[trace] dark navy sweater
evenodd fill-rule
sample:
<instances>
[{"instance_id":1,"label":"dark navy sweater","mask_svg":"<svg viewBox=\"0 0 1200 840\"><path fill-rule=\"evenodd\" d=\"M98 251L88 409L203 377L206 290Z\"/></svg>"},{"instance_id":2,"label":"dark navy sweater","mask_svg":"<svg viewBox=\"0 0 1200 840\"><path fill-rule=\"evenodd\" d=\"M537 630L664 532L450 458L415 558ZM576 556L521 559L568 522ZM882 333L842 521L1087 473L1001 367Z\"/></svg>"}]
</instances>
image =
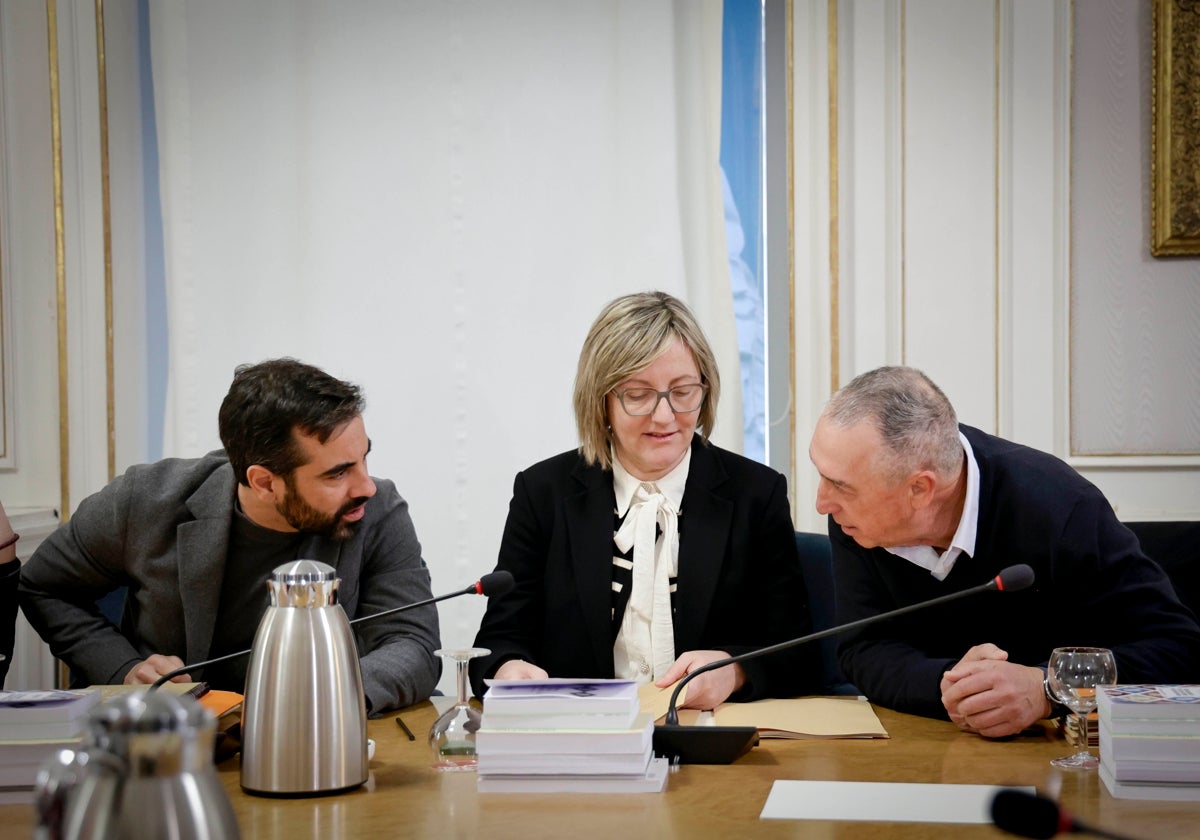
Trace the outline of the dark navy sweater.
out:
<instances>
[{"instance_id":1,"label":"dark navy sweater","mask_svg":"<svg viewBox=\"0 0 1200 840\"><path fill-rule=\"evenodd\" d=\"M980 510L974 556L960 555L945 581L882 548L862 549L830 518L839 622L847 622L982 584L1009 565L1027 563L1035 570L1034 586L1016 593L985 592L842 635L838 652L845 675L874 702L904 712L947 719L940 697L940 677L974 645L991 642L1008 652L1010 662L1044 667L1054 647L1072 645L1101 646L1114 650L1120 683L1200 683L1200 628L1194 615L1179 601L1166 574L1141 551L1135 535L1122 525L1100 491L1065 463L1051 455L1004 440L965 425L960 427L971 445L980 471Z\"/></svg>"}]
</instances>

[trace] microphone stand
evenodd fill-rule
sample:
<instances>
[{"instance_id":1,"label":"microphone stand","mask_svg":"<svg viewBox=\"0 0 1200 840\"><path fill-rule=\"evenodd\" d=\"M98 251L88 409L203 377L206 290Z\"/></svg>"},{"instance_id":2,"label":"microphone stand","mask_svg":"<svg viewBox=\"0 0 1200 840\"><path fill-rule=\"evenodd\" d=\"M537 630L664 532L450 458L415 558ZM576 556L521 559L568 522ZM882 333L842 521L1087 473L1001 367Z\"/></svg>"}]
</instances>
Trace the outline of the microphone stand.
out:
<instances>
[{"instance_id":1,"label":"microphone stand","mask_svg":"<svg viewBox=\"0 0 1200 840\"><path fill-rule=\"evenodd\" d=\"M485 584L481 581L477 581L464 589L360 617L349 621L351 626L407 610L429 605L449 599L469 594L500 594L500 591L489 593ZM246 649L204 661L188 664L162 675L151 685L149 690L155 690L176 677L195 670L251 654L252 650ZM500 583L499 589L507 589L504 584Z\"/></svg>"},{"instance_id":2,"label":"microphone stand","mask_svg":"<svg viewBox=\"0 0 1200 840\"><path fill-rule=\"evenodd\" d=\"M797 638L712 662L691 671L677 682L671 696L664 723L655 727L653 740L655 752L670 759L674 763L709 764L729 764L758 743L758 729L750 726L681 726L678 721L677 703L680 693L687 683L699 675L753 658L777 653L802 644L826 638L830 636L986 591L1014 591L1032 582L1032 570L1025 566L1029 578L1014 586L1005 584L999 575L984 584L819 631Z\"/></svg>"},{"instance_id":3,"label":"microphone stand","mask_svg":"<svg viewBox=\"0 0 1200 840\"><path fill-rule=\"evenodd\" d=\"M439 602L464 595L473 594L484 594L478 581L462 590L434 597L410 604L403 605L348 621L351 626L370 620L386 616L406 610L433 604Z\"/></svg>"}]
</instances>

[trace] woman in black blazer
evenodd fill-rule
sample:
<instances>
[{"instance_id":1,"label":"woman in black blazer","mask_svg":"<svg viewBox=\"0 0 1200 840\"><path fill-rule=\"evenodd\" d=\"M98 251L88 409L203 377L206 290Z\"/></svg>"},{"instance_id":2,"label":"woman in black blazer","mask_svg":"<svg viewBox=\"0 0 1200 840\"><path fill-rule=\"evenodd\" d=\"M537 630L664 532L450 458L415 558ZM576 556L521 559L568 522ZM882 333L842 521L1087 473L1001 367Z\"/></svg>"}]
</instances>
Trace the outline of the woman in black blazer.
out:
<instances>
[{"instance_id":1,"label":"woman in black blazer","mask_svg":"<svg viewBox=\"0 0 1200 840\"><path fill-rule=\"evenodd\" d=\"M674 297L659 292L628 295L609 303L592 326L580 355L573 399L581 446L518 473L496 567L513 573L514 589L490 600L474 644L491 652L470 664L474 690L482 695L485 678L624 677L666 686L706 663L806 634L812 631L783 475L709 443L720 387L715 358L692 314ZM691 680L683 707L710 709L725 700L801 694L818 688L820 670L815 646L804 646L718 669Z\"/></svg>"}]
</instances>

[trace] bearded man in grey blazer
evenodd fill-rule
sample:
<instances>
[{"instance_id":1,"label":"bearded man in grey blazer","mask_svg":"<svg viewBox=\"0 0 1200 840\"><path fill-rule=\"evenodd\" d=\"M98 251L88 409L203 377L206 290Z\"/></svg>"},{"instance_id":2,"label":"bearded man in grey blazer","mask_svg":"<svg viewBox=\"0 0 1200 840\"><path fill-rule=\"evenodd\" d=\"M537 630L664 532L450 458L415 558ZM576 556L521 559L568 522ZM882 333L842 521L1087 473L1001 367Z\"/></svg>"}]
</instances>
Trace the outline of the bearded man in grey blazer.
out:
<instances>
[{"instance_id":1,"label":"bearded man in grey blazer","mask_svg":"<svg viewBox=\"0 0 1200 840\"><path fill-rule=\"evenodd\" d=\"M189 662L199 662L249 648L269 598L265 582L275 567L302 557L333 565L340 579L339 600L351 619L430 598L430 577L405 502L390 481L370 477L365 464L370 447L362 416L365 401L359 388L292 358L239 366L218 414L223 449L195 459L172 459L134 467L80 504L74 515L42 544L21 571L20 595L23 612L54 654L71 668L74 684L150 683ZM355 626L368 710L376 714L420 701L430 696L440 673L438 616L432 604ZM215 688L243 691L247 658L241 657L175 679L202 679ZM122 586L128 590L119 627L103 617L96 600Z\"/></svg>"}]
</instances>

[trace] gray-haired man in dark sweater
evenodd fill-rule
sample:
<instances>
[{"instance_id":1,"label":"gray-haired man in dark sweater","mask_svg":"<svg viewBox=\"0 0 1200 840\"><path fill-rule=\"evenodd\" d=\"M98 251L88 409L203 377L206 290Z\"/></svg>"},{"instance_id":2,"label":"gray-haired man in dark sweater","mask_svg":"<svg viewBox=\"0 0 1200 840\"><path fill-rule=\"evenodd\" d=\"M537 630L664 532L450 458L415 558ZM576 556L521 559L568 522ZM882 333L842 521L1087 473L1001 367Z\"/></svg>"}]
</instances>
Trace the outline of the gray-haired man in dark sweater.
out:
<instances>
[{"instance_id":1,"label":"gray-haired man in dark sweater","mask_svg":"<svg viewBox=\"0 0 1200 840\"><path fill-rule=\"evenodd\" d=\"M1013 563L1028 563L1037 575L1033 587L1017 593L975 595L843 635L838 652L846 676L875 702L904 712L952 719L960 728L994 738L1016 733L1054 711L1044 685L1046 664L1055 646L1103 646L1115 652L1120 682L1200 682L1200 629L1194 615L1181 603L1165 573L1141 551L1136 537L1120 523L1101 492L1060 459L959 424L950 402L931 380L913 368L885 367L860 375L831 398L817 424L809 454L820 475L816 509L829 517L839 621L848 622L979 585Z\"/></svg>"}]
</instances>

